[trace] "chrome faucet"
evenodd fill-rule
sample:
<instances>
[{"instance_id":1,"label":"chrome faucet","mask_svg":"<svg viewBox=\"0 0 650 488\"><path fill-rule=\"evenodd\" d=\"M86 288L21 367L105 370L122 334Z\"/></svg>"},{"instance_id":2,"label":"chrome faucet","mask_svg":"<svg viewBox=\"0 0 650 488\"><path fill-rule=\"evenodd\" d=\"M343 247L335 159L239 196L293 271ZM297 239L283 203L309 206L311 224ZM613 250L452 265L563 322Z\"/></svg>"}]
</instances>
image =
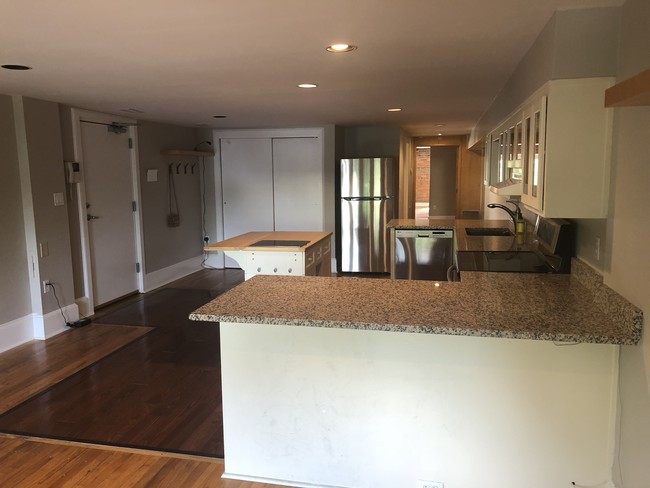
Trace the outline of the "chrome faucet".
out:
<instances>
[{"instance_id":1,"label":"chrome faucet","mask_svg":"<svg viewBox=\"0 0 650 488\"><path fill-rule=\"evenodd\" d=\"M513 227L516 232L517 228L517 223L519 216L521 213L517 202L511 200L507 200L508 203L513 203L517 208L516 213L512 210L506 206L499 204L492 203L487 205L488 208L500 208L508 213L513 223Z\"/></svg>"}]
</instances>

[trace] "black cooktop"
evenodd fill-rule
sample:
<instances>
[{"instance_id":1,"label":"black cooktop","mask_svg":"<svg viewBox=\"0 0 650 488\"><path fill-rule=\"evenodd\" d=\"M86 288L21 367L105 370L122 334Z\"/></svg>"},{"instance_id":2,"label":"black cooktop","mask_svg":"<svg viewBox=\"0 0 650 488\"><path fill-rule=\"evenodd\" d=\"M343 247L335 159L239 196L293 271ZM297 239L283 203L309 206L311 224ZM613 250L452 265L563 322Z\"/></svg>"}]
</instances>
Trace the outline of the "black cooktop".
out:
<instances>
[{"instance_id":1,"label":"black cooktop","mask_svg":"<svg viewBox=\"0 0 650 488\"><path fill-rule=\"evenodd\" d=\"M250 247L303 247L311 241L297 240L260 240L250 245Z\"/></svg>"},{"instance_id":2,"label":"black cooktop","mask_svg":"<svg viewBox=\"0 0 650 488\"><path fill-rule=\"evenodd\" d=\"M531 273L549 273L553 272L552 268L548 265L546 260L537 253L530 251L509 251L487 252L461 251L457 253L458 271L518 272Z\"/></svg>"}]
</instances>

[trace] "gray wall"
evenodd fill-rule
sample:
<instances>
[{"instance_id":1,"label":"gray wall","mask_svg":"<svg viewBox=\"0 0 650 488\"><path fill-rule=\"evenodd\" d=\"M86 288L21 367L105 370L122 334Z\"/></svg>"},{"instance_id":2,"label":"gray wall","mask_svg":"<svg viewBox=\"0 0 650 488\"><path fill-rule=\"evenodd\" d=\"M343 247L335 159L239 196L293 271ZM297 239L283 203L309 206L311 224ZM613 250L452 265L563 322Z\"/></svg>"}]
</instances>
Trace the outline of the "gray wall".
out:
<instances>
[{"instance_id":1,"label":"gray wall","mask_svg":"<svg viewBox=\"0 0 650 488\"><path fill-rule=\"evenodd\" d=\"M12 99L8 96L0 95L0 175L0 206L3 210L0 214L0 228L3 234L0 243L0 324L12 321L31 313L31 303L29 294L28 267L22 206L21 188L17 152L13 113Z\"/></svg>"},{"instance_id":2,"label":"gray wall","mask_svg":"<svg viewBox=\"0 0 650 488\"><path fill-rule=\"evenodd\" d=\"M481 118L473 130L470 145L483 137L501 122L529 96L547 81L555 79L608 76L613 76L616 71L617 40L620 12L618 8L591 8L559 11L554 14L521 61L489 109Z\"/></svg>"},{"instance_id":3,"label":"gray wall","mask_svg":"<svg viewBox=\"0 0 650 488\"><path fill-rule=\"evenodd\" d=\"M48 280L55 283L57 293L62 306L73 303L74 299L67 206L54 206L53 193L66 193L58 104L24 97L14 97L14 117L16 124L19 164L22 172L21 189L23 200L23 215L25 223L25 236L28 259L34 259L38 266L39 276L31 274L32 312L45 314L56 310L57 306L53 293L42 294L41 281ZM39 244L47 244L49 255L39 259L38 252Z\"/></svg>"},{"instance_id":4,"label":"gray wall","mask_svg":"<svg viewBox=\"0 0 650 488\"><path fill-rule=\"evenodd\" d=\"M202 217L202 200L200 180L202 158L193 156L169 156L161 155L161 149L184 149L191 150L200 142L197 129L180 127L149 122L140 122L138 126L138 147L140 167L141 200L144 231L145 272L150 273L201 255L203 246ZM167 227L168 203L168 167L170 163L174 165L173 172L180 213L180 227ZM146 182L147 169L158 169L158 182ZM176 164L181 164L179 174L176 173ZM190 170L194 164L194 175Z\"/></svg>"}]
</instances>

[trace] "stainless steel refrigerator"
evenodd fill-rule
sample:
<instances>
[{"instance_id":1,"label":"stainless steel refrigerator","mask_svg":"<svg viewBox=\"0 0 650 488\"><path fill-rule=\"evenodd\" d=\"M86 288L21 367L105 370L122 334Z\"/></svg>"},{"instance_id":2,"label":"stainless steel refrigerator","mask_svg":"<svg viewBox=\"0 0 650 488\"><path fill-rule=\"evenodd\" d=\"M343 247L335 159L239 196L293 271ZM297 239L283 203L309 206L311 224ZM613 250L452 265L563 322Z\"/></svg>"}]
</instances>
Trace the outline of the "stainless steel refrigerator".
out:
<instances>
[{"instance_id":1,"label":"stainless steel refrigerator","mask_svg":"<svg viewBox=\"0 0 650 488\"><path fill-rule=\"evenodd\" d=\"M394 217L397 204L396 192L397 188L396 175L396 168L393 160L389 158L364 158L360 159L342 159L340 163L340 222L341 250L341 272L367 272L386 273L390 272L390 236L386 224Z\"/></svg>"}]
</instances>

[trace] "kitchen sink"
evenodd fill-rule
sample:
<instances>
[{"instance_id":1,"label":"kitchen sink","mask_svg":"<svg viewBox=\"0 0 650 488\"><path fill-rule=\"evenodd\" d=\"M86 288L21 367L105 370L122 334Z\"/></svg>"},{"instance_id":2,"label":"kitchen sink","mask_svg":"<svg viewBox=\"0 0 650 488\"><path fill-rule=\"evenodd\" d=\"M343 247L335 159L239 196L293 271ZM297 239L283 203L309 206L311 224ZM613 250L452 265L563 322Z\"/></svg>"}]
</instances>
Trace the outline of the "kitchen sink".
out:
<instances>
[{"instance_id":1,"label":"kitchen sink","mask_svg":"<svg viewBox=\"0 0 650 488\"><path fill-rule=\"evenodd\" d=\"M472 236L513 236L513 233L509 229L504 227L494 228L478 228L466 228L465 230L467 235Z\"/></svg>"}]
</instances>

